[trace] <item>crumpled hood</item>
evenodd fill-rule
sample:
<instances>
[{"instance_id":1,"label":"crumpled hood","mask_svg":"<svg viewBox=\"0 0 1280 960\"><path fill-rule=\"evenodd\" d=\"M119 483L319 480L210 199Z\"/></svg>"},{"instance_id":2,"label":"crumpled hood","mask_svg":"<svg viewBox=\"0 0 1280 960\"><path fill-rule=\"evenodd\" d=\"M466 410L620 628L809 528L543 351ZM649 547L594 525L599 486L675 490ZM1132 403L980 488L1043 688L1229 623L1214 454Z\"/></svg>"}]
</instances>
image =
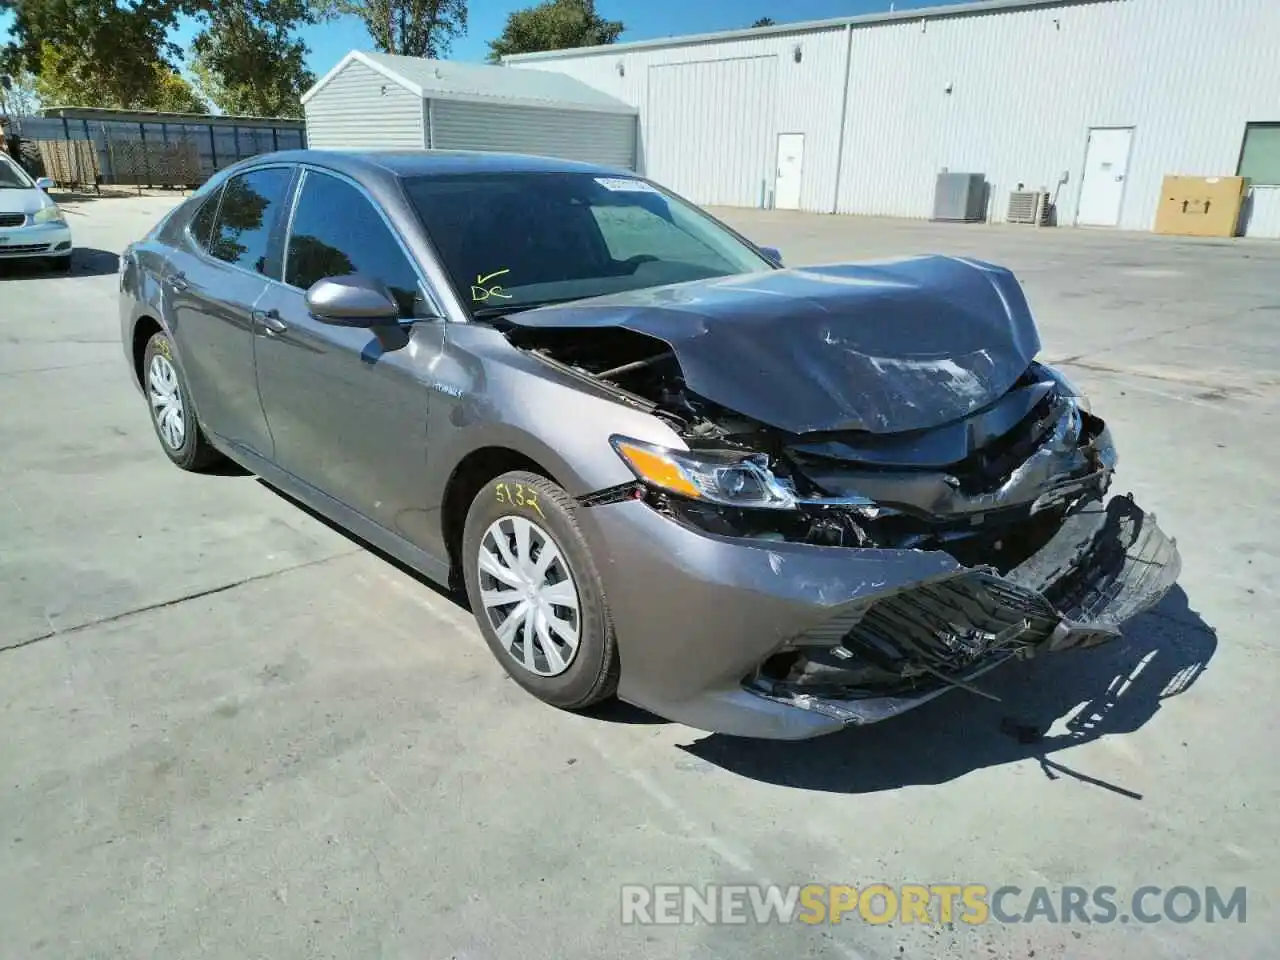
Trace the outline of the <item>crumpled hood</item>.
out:
<instances>
[{"instance_id":1,"label":"crumpled hood","mask_svg":"<svg viewBox=\"0 0 1280 960\"><path fill-rule=\"evenodd\" d=\"M782 430L795 433L853 430L882 434L924 429L965 417L1001 397L1025 371L1041 346L1038 333L1020 286L1009 270L977 261L925 255L896 260L771 271L633 291L513 314L507 321L528 328L623 328L663 340L673 349L690 391L726 408Z\"/></svg>"},{"instance_id":2,"label":"crumpled hood","mask_svg":"<svg viewBox=\"0 0 1280 960\"><path fill-rule=\"evenodd\" d=\"M20 213L30 215L53 203L42 190L34 189L20 189L0 188L0 213Z\"/></svg>"}]
</instances>

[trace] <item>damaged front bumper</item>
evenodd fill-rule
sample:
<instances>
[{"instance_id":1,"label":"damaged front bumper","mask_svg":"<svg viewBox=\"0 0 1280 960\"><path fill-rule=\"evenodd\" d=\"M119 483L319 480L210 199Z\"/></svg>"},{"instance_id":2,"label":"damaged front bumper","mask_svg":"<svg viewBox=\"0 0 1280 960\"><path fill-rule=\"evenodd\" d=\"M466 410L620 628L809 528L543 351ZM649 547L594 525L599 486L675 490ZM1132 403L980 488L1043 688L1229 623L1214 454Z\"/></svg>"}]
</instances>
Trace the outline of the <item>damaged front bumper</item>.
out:
<instances>
[{"instance_id":1,"label":"damaged front bumper","mask_svg":"<svg viewBox=\"0 0 1280 960\"><path fill-rule=\"evenodd\" d=\"M1115 497L1105 504L1095 499L1076 505L1048 543L1003 576L986 567L965 567L943 551L829 547L790 542L767 542L711 535L672 521L638 500L609 503L580 510L579 517L598 563L615 625L622 664L620 697L668 718L703 729L748 737L803 739L901 714L1014 658L1095 645L1117 636L1122 623L1155 605L1176 581L1181 565L1175 545L1129 497Z\"/></svg>"}]
</instances>

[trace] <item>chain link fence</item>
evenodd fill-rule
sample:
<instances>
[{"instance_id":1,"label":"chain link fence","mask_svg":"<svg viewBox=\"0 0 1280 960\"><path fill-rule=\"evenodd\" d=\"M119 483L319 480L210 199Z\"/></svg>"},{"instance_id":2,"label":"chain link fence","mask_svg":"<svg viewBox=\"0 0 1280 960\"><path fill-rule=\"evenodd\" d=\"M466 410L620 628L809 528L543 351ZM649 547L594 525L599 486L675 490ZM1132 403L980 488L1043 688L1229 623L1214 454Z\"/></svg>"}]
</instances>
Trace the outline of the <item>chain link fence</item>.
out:
<instances>
[{"instance_id":1,"label":"chain link fence","mask_svg":"<svg viewBox=\"0 0 1280 960\"><path fill-rule=\"evenodd\" d=\"M69 110L61 116L16 118L11 121L12 134L17 135L20 160L34 176L50 176L62 186L101 188L105 185L193 188L221 169L243 159L276 150L304 148L305 134L301 121L276 121L213 116L203 121L180 115L170 119L104 119L108 111L83 111L97 116L72 116Z\"/></svg>"}]
</instances>

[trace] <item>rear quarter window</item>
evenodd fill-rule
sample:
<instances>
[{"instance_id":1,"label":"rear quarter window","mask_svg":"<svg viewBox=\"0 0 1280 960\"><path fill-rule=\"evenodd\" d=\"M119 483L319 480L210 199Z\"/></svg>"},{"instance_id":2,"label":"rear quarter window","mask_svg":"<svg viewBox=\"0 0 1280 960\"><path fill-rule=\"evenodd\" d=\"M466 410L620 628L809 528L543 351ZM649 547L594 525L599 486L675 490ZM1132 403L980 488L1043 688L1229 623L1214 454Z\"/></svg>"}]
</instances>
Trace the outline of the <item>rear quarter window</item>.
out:
<instances>
[{"instance_id":1,"label":"rear quarter window","mask_svg":"<svg viewBox=\"0 0 1280 960\"><path fill-rule=\"evenodd\" d=\"M149 236L168 246L183 245L188 228L193 240L203 249L207 250L213 219L216 215L221 187L204 196L193 196L177 207L157 223Z\"/></svg>"},{"instance_id":2,"label":"rear quarter window","mask_svg":"<svg viewBox=\"0 0 1280 960\"><path fill-rule=\"evenodd\" d=\"M191 236L202 249L208 249L209 244L218 209L218 202L223 192L220 188L212 194L198 206L190 219L190 228Z\"/></svg>"}]
</instances>

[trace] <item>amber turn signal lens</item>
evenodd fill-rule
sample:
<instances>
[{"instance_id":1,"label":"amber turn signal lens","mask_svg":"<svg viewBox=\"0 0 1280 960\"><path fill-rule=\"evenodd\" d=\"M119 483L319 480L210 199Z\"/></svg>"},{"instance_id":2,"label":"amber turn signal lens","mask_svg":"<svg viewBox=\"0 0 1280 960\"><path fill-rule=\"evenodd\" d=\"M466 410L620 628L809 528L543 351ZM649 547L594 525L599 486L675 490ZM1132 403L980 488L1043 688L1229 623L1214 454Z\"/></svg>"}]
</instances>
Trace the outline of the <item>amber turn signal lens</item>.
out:
<instances>
[{"instance_id":1,"label":"amber turn signal lens","mask_svg":"<svg viewBox=\"0 0 1280 960\"><path fill-rule=\"evenodd\" d=\"M700 490L684 473L678 465L669 458L656 451L625 442L617 442L616 449L641 479L659 488L688 497L697 498L701 496Z\"/></svg>"}]
</instances>

